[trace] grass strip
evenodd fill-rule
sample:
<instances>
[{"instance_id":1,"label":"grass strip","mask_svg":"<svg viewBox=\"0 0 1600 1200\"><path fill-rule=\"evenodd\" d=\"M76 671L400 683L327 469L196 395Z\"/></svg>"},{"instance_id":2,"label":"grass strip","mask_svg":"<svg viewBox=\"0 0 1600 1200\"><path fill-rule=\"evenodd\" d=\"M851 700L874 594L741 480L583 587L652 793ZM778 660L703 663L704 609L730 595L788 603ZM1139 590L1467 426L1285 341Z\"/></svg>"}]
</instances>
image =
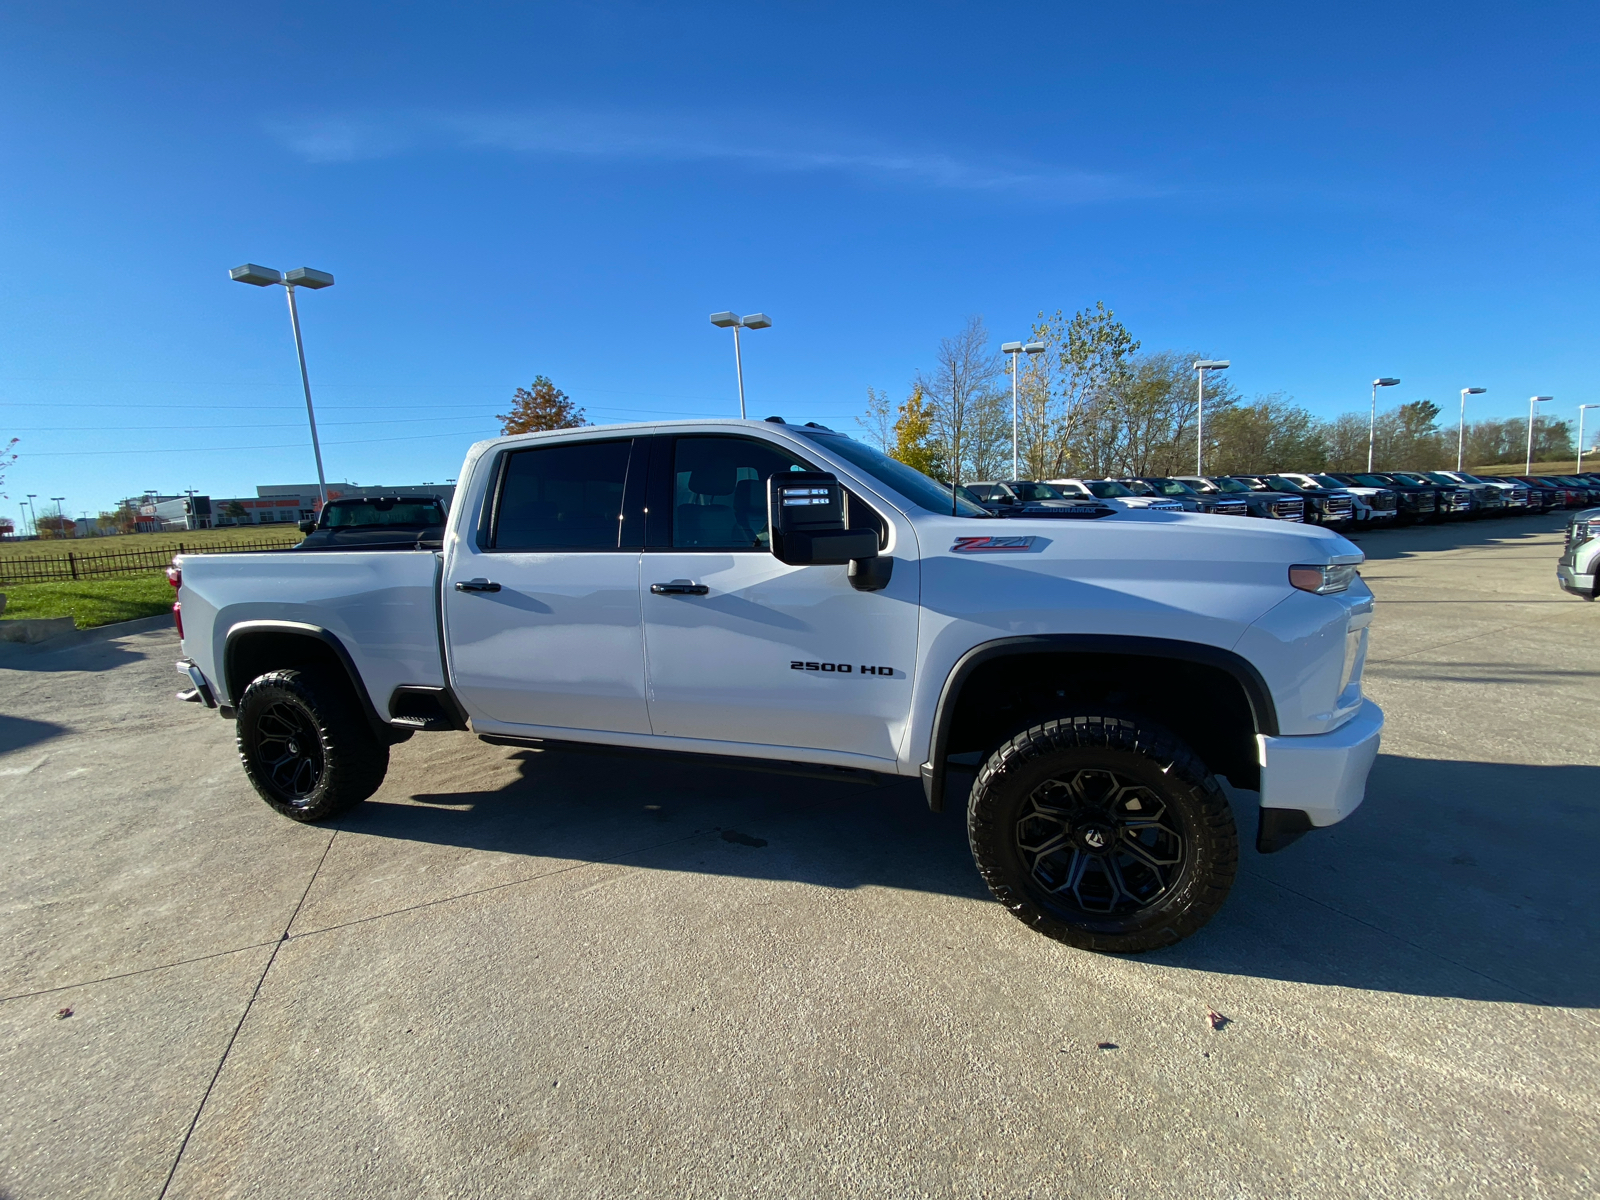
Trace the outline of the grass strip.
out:
<instances>
[{"instance_id":1,"label":"grass strip","mask_svg":"<svg viewBox=\"0 0 1600 1200\"><path fill-rule=\"evenodd\" d=\"M8 600L0 620L44 618L71 616L77 628L82 629L169 612L176 596L162 571L93 580L8 585L0 589Z\"/></svg>"}]
</instances>

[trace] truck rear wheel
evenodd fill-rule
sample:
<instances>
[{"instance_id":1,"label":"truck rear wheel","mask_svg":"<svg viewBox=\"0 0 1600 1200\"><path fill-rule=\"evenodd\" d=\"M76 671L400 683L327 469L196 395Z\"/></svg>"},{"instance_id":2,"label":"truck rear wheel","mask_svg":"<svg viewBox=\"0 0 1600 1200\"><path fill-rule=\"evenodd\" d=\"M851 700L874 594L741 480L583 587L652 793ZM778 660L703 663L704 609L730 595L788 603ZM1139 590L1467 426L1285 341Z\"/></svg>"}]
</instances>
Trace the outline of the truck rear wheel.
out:
<instances>
[{"instance_id":1,"label":"truck rear wheel","mask_svg":"<svg viewBox=\"0 0 1600 1200\"><path fill-rule=\"evenodd\" d=\"M969 807L968 837L979 870L997 900L1031 928L1077 948L1131 954L1171 945L1202 927L1226 900L1237 869L1237 835L1227 799L1214 777L1187 746L1160 726L1142 720L1091 714L1044 722L1020 733L989 756L973 785Z\"/></svg>"},{"instance_id":2,"label":"truck rear wheel","mask_svg":"<svg viewBox=\"0 0 1600 1200\"><path fill-rule=\"evenodd\" d=\"M244 772L263 799L278 812L297 821L314 822L342 813L372 795L382 783L388 764L388 748L371 732L347 683L316 667L275 671L256 678L247 687L237 707L237 741Z\"/></svg>"}]
</instances>

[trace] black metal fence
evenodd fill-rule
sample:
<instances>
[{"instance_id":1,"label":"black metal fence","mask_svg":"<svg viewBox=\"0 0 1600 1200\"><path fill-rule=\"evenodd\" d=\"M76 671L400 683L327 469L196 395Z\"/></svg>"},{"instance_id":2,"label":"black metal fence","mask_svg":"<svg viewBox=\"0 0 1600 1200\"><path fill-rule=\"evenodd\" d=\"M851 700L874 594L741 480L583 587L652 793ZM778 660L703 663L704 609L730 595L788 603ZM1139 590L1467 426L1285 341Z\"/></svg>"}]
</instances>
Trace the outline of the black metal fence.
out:
<instances>
[{"instance_id":1,"label":"black metal fence","mask_svg":"<svg viewBox=\"0 0 1600 1200\"><path fill-rule=\"evenodd\" d=\"M175 555L250 552L286 549L295 543L285 540L261 541L187 545L180 541L175 548L92 554L85 554L72 551L56 556L0 557L0 585L89 579L159 570L168 567Z\"/></svg>"}]
</instances>

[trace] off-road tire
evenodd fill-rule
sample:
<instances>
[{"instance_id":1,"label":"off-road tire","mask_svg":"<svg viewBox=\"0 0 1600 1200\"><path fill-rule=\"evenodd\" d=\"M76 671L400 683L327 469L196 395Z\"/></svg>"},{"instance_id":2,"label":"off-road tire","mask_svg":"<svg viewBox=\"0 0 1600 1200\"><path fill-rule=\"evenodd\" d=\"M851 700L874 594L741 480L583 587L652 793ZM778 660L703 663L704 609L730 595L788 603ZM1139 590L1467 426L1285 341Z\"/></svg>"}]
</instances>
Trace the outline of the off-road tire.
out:
<instances>
[{"instance_id":1,"label":"off-road tire","mask_svg":"<svg viewBox=\"0 0 1600 1200\"><path fill-rule=\"evenodd\" d=\"M1225 902L1237 870L1238 843L1230 806L1219 784L1196 755L1169 731L1145 719L1089 714L1048 721L1021 732L989 755L970 792L968 838L978 869L997 900L1019 919L1041 933L1084 950L1133 954L1172 945L1202 927ZM1115 854L1099 854L1088 849L1094 841L1119 847ZM1175 856L1176 865L1150 865ZM1110 896L1102 912L1100 892Z\"/></svg>"},{"instance_id":2,"label":"off-road tire","mask_svg":"<svg viewBox=\"0 0 1600 1200\"><path fill-rule=\"evenodd\" d=\"M373 794L383 781L388 765L388 747L373 733L348 682L319 668L294 668L263 674L248 685L236 709L237 743L245 775L269 806L295 821L316 822L345 812Z\"/></svg>"}]
</instances>

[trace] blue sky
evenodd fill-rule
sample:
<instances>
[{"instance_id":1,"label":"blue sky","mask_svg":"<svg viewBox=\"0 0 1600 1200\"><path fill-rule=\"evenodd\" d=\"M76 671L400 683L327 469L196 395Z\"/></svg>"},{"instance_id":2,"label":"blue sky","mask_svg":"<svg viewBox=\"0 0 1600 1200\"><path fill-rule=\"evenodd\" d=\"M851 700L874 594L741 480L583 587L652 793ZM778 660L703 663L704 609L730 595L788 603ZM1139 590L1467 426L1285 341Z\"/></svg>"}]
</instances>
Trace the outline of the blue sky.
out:
<instances>
[{"instance_id":1,"label":"blue sky","mask_svg":"<svg viewBox=\"0 0 1600 1200\"><path fill-rule=\"evenodd\" d=\"M0 50L0 437L22 437L0 512L30 491L91 512L148 487L229 495L314 478L282 292L229 283L226 269L243 261L331 270L337 286L301 299L329 478L394 483L452 478L470 440L493 433L514 387L547 373L600 421L736 412L730 336L706 322L712 310L767 311L775 324L745 342L752 412L851 427L871 385L899 398L940 337L981 313L998 340L1024 335L1036 312L1107 301L1147 347L1195 350L1234 360L1233 383L1246 393L1285 391L1322 416L1363 406L1374 374L1400 375L1389 402L1429 397L1452 411L1460 386L1485 386L1477 416L1524 415L1530 393L1554 393L1553 417L1597 398L1597 10L1591 5L907 5L351 4L43 5L9 9Z\"/></svg>"}]
</instances>

